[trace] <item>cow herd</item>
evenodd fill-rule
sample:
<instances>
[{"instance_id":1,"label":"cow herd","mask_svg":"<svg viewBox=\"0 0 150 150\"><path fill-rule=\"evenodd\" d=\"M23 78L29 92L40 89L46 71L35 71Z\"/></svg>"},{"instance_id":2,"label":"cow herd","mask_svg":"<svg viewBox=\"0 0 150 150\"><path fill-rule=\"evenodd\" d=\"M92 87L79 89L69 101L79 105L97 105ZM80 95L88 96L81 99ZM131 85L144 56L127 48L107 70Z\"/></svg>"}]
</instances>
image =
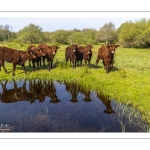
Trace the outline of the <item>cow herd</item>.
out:
<instances>
[{"instance_id":1,"label":"cow herd","mask_svg":"<svg viewBox=\"0 0 150 150\"><path fill-rule=\"evenodd\" d=\"M46 44L40 44L37 46L33 45L29 45L26 51L18 50L17 50L13 48L9 48L4 46L0 46L0 72L1 70L1 65L3 68L5 73L9 73L8 72L5 67L4 62L8 62L13 64L13 68L12 75L15 76L16 65L18 65L22 66L23 69L25 74L26 74L26 69L25 65L26 61L29 61L29 66L33 65L32 66L34 71L35 71L35 66L36 66L38 70L40 65L41 66L43 60L43 64L45 67L45 58L47 61L48 71L50 71L52 67L54 58L57 52L57 50L61 47L59 47L55 45L50 46ZM65 50L65 54L66 64L67 65L68 60L70 60L70 64L74 67L76 67L78 65L82 65L82 61L84 60L86 66L90 67L90 63L92 56L92 50L93 46L89 45L83 46L75 44L70 44L72 45L67 46ZM104 67L104 68L108 74L113 67L114 61L114 57L115 49L120 45L111 44L106 46L101 46L98 50L97 58L95 64L98 65L99 60L102 59ZM32 61L32 65L31 63Z\"/></svg>"}]
</instances>

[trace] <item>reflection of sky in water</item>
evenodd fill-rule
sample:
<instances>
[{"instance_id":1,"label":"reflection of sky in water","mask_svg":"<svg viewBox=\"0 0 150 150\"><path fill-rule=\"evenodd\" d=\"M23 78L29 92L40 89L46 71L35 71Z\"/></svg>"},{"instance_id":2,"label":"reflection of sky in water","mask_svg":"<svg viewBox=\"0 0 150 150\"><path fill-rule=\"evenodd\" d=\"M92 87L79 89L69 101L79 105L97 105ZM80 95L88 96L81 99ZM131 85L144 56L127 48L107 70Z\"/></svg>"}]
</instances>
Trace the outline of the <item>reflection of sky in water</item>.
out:
<instances>
[{"instance_id":1,"label":"reflection of sky in water","mask_svg":"<svg viewBox=\"0 0 150 150\"><path fill-rule=\"evenodd\" d=\"M89 96L84 90L82 91L78 90L78 89L73 83L73 87L69 87L71 90L67 91L66 84L54 81L51 88L46 91L45 96L45 100L41 102L37 99L32 103L27 99L23 101L15 102L8 103L0 101L0 123L6 124L10 124L14 127L13 131L16 132L147 132L147 123L141 120L141 116L137 111L130 107L122 104L117 103L113 100L114 101L107 101L104 98L100 99L95 91L89 92ZM50 94L54 85L54 94L60 102L58 103L50 103L53 98ZM8 82L6 86L7 90L13 89L14 85L13 82ZM72 88L78 102L71 102L72 96L71 92ZM103 112L110 107L116 113L108 114ZM24 82L23 80L21 81L17 81L17 87L19 88L23 86ZM26 81L26 88L30 93L29 86L29 81ZM38 84L39 87L49 86L47 81L46 85ZM84 101L87 94L91 101ZM0 93L3 94L3 89L0 84ZM35 93L38 94L42 94L42 90L41 93ZM137 115L137 118L133 117Z\"/></svg>"}]
</instances>

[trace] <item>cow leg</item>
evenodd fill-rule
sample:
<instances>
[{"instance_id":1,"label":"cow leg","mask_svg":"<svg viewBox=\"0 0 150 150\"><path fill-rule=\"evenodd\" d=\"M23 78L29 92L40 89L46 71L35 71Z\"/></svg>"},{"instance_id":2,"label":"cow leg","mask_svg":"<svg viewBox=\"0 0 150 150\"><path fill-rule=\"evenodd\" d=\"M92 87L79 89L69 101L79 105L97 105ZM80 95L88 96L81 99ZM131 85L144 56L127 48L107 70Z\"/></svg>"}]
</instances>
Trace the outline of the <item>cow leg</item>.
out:
<instances>
[{"instance_id":1,"label":"cow leg","mask_svg":"<svg viewBox=\"0 0 150 150\"><path fill-rule=\"evenodd\" d=\"M43 66L45 66L45 57L43 57Z\"/></svg>"},{"instance_id":2,"label":"cow leg","mask_svg":"<svg viewBox=\"0 0 150 150\"><path fill-rule=\"evenodd\" d=\"M48 71L50 71L50 59L47 63L48 67Z\"/></svg>"},{"instance_id":3,"label":"cow leg","mask_svg":"<svg viewBox=\"0 0 150 150\"><path fill-rule=\"evenodd\" d=\"M37 60L37 68L39 71L39 60Z\"/></svg>"},{"instance_id":4,"label":"cow leg","mask_svg":"<svg viewBox=\"0 0 150 150\"><path fill-rule=\"evenodd\" d=\"M111 60L110 65L110 69L109 69L110 71L113 67L113 64L114 62L115 61Z\"/></svg>"},{"instance_id":5,"label":"cow leg","mask_svg":"<svg viewBox=\"0 0 150 150\"><path fill-rule=\"evenodd\" d=\"M1 61L1 65L3 68L5 73L8 73L4 65L4 60Z\"/></svg>"},{"instance_id":6,"label":"cow leg","mask_svg":"<svg viewBox=\"0 0 150 150\"><path fill-rule=\"evenodd\" d=\"M99 62L100 60L100 57L98 55L97 57L95 65L96 63L96 67Z\"/></svg>"},{"instance_id":7,"label":"cow leg","mask_svg":"<svg viewBox=\"0 0 150 150\"><path fill-rule=\"evenodd\" d=\"M80 63L82 67L82 63L83 59L81 58Z\"/></svg>"},{"instance_id":8,"label":"cow leg","mask_svg":"<svg viewBox=\"0 0 150 150\"><path fill-rule=\"evenodd\" d=\"M113 67L113 64L110 64L109 72Z\"/></svg>"},{"instance_id":9,"label":"cow leg","mask_svg":"<svg viewBox=\"0 0 150 150\"><path fill-rule=\"evenodd\" d=\"M15 76L16 64L13 64L13 67L12 76Z\"/></svg>"},{"instance_id":10,"label":"cow leg","mask_svg":"<svg viewBox=\"0 0 150 150\"><path fill-rule=\"evenodd\" d=\"M53 60L51 60L51 67L52 69Z\"/></svg>"},{"instance_id":11,"label":"cow leg","mask_svg":"<svg viewBox=\"0 0 150 150\"><path fill-rule=\"evenodd\" d=\"M33 71L35 71L35 61L36 60L32 59Z\"/></svg>"},{"instance_id":12,"label":"cow leg","mask_svg":"<svg viewBox=\"0 0 150 150\"><path fill-rule=\"evenodd\" d=\"M110 62L106 62L105 65L106 72L108 75L110 68Z\"/></svg>"},{"instance_id":13,"label":"cow leg","mask_svg":"<svg viewBox=\"0 0 150 150\"><path fill-rule=\"evenodd\" d=\"M103 59L104 70L105 69L106 71L105 63Z\"/></svg>"},{"instance_id":14,"label":"cow leg","mask_svg":"<svg viewBox=\"0 0 150 150\"><path fill-rule=\"evenodd\" d=\"M31 67L31 60L29 60L29 67Z\"/></svg>"},{"instance_id":15,"label":"cow leg","mask_svg":"<svg viewBox=\"0 0 150 150\"><path fill-rule=\"evenodd\" d=\"M74 67L78 66L77 65L77 60L78 62L77 58L75 61L74 59Z\"/></svg>"},{"instance_id":16,"label":"cow leg","mask_svg":"<svg viewBox=\"0 0 150 150\"><path fill-rule=\"evenodd\" d=\"M90 69L90 60L88 60L88 66Z\"/></svg>"},{"instance_id":17,"label":"cow leg","mask_svg":"<svg viewBox=\"0 0 150 150\"><path fill-rule=\"evenodd\" d=\"M27 74L26 68L24 64L23 63L22 67L24 71L25 74Z\"/></svg>"},{"instance_id":18,"label":"cow leg","mask_svg":"<svg viewBox=\"0 0 150 150\"><path fill-rule=\"evenodd\" d=\"M67 55L66 58L66 64L67 66L68 59Z\"/></svg>"},{"instance_id":19,"label":"cow leg","mask_svg":"<svg viewBox=\"0 0 150 150\"><path fill-rule=\"evenodd\" d=\"M41 56L39 59L40 68L42 66L41 61Z\"/></svg>"},{"instance_id":20,"label":"cow leg","mask_svg":"<svg viewBox=\"0 0 150 150\"><path fill-rule=\"evenodd\" d=\"M85 58L85 66L87 66L87 60Z\"/></svg>"}]
</instances>

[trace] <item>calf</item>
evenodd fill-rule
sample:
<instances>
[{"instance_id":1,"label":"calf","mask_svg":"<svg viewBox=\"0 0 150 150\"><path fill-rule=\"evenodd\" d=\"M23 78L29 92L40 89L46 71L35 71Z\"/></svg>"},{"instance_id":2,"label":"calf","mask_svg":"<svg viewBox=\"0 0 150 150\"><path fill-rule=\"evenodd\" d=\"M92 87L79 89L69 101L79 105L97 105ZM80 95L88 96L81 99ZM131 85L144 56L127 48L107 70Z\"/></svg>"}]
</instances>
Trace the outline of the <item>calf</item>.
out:
<instances>
[{"instance_id":1,"label":"calf","mask_svg":"<svg viewBox=\"0 0 150 150\"><path fill-rule=\"evenodd\" d=\"M110 44L111 58L110 67L110 71L113 67L114 61L114 56L116 48L120 46L119 45L111 44Z\"/></svg>"},{"instance_id":2,"label":"calf","mask_svg":"<svg viewBox=\"0 0 150 150\"><path fill-rule=\"evenodd\" d=\"M43 58L43 62L45 66L45 57L47 60L48 66L48 70L49 72L52 67L53 61L58 49L59 49L59 47L55 45L49 46L46 44L40 44L39 43L38 48L42 50L42 51L45 55Z\"/></svg>"},{"instance_id":3,"label":"calf","mask_svg":"<svg viewBox=\"0 0 150 150\"><path fill-rule=\"evenodd\" d=\"M100 59L104 60L103 61L104 68L106 71L106 73L110 73L108 72L112 69L114 61L114 55L116 47L118 47L118 45L111 44L111 45L106 46L102 46L99 48L96 62L96 67Z\"/></svg>"},{"instance_id":4,"label":"calf","mask_svg":"<svg viewBox=\"0 0 150 150\"><path fill-rule=\"evenodd\" d=\"M82 65L82 61L84 58L85 63L85 67L87 64L90 68L90 63L92 55L92 49L91 51L92 47L91 45L87 45L85 46L78 46L78 50L77 59L80 63L80 65Z\"/></svg>"},{"instance_id":5,"label":"calf","mask_svg":"<svg viewBox=\"0 0 150 150\"><path fill-rule=\"evenodd\" d=\"M18 50L6 47L0 46L0 69L1 71L1 66L2 66L6 74L7 73L8 73L4 65L4 63L5 61L13 64L13 68L12 75L15 76L16 65L18 65L22 66L23 70L24 68L24 72L26 75L26 69L25 64L28 59L31 59L36 58L34 51L29 49L30 50L24 51Z\"/></svg>"},{"instance_id":6,"label":"calf","mask_svg":"<svg viewBox=\"0 0 150 150\"><path fill-rule=\"evenodd\" d=\"M35 52L36 58L30 59L29 60L29 68L31 65L30 61L31 62L32 60L33 69L35 72L35 62L37 64L37 68L39 71L39 62L41 67L41 57L44 56L45 56L45 55L42 50L33 45L30 45L27 50L33 50Z\"/></svg>"},{"instance_id":7,"label":"calf","mask_svg":"<svg viewBox=\"0 0 150 150\"><path fill-rule=\"evenodd\" d=\"M78 45L77 44L74 44L67 46L65 50L65 51L66 65L68 61L69 58L70 60L70 65L71 63L73 67L76 67L77 55L78 47L77 49Z\"/></svg>"},{"instance_id":8,"label":"calf","mask_svg":"<svg viewBox=\"0 0 150 150\"><path fill-rule=\"evenodd\" d=\"M92 50L93 46L89 45L86 45L86 51L83 56L83 58L85 61L85 65L86 65L88 61L88 65L90 68L90 63L92 56Z\"/></svg>"}]
</instances>

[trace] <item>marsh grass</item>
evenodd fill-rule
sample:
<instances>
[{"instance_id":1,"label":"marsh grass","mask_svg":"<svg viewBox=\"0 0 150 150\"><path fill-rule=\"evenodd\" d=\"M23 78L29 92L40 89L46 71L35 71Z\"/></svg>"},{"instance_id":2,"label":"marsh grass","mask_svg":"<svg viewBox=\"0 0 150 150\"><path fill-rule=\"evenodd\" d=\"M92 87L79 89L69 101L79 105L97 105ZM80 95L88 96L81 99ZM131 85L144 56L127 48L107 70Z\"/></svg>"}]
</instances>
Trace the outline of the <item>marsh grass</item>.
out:
<instances>
[{"instance_id":1,"label":"marsh grass","mask_svg":"<svg viewBox=\"0 0 150 150\"><path fill-rule=\"evenodd\" d=\"M54 60L53 67L49 73L46 67L41 67L39 71L37 70L33 73L32 68L28 67L28 61L26 64L27 71L27 75L25 75L21 67L17 65L16 74L15 78L12 75L12 64L8 63L4 64L9 73L7 74L4 73L3 68L1 68L0 76L0 80L9 80L16 79L14 80L23 79L32 79L37 78L47 80L51 79L54 80L71 82L75 82L91 91L94 90L107 96L109 95L110 99L114 99L119 102L127 104L137 109L143 114L143 118L150 122L150 102L149 104L150 96L150 82L149 78L150 74L150 50L146 49L142 49L124 48L121 47L117 48L115 55L115 61L114 66L110 73L106 75L106 72L103 67L101 59L97 67L95 65L99 45L94 45L92 58L91 63L91 67L89 68L84 66L78 66L75 68L71 67L69 61L66 66L64 50L67 45L60 45L60 48L57 53ZM19 48L25 49L28 45L24 45L24 46ZM83 63L84 65L84 60Z\"/></svg>"}]
</instances>

